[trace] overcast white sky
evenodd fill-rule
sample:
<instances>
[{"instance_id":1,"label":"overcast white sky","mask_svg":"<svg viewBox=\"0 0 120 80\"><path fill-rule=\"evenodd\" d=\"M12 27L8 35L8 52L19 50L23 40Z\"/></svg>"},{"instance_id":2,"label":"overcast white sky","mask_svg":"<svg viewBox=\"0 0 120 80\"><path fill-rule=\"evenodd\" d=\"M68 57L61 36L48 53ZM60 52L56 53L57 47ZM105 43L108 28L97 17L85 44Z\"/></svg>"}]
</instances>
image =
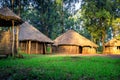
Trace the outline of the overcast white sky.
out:
<instances>
[{"instance_id":1,"label":"overcast white sky","mask_svg":"<svg viewBox=\"0 0 120 80\"><path fill-rule=\"evenodd\" d=\"M83 0L79 0L79 1L80 2L75 4L76 10L80 8L81 4L81 1ZM1 6L1 1L0 3L0 8Z\"/></svg>"},{"instance_id":2,"label":"overcast white sky","mask_svg":"<svg viewBox=\"0 0 120 80\"><path fill-rule=\"evenodd\" d=\"M80 8L81 6L81 1L83 0L79 0L79 2L75 4L76 10Z\"/></svg>"},{"instance_id":3,"label":"overcast white sky","mask_svg":"<svg viewBox=\"0 0 120 80\"><path fill-rule=\"evenodd\" d=\"M75 4L76 10L80 8L81 6L81 0L80 1L80 2Z\"/></svg>"}]
</instances>

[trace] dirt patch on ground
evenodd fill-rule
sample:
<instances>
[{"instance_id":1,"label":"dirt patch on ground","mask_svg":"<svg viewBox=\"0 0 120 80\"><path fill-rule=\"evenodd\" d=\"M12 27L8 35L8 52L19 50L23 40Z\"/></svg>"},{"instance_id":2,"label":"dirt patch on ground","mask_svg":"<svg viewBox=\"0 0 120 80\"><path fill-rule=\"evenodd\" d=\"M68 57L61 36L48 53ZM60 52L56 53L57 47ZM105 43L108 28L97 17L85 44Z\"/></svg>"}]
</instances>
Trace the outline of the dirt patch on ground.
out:
<instances>
[{"instance_id":1,"label":"dirt patch on ground","mask_svg":"<svg viewBox=\"0 0 120 80\"><path fill-rule=\"evenodd\" d=\"M49 56L53 57L60 56L71 56L75 57L82 56L100 56L107 57L116 58L120 58L120 55L110 54L64 54L60 53L62 54L58 53L59 54L55 53L57 54L50 54Z\"/></svg>"},{"instance_id":2,"label":"dirt patch on ground","mask_svg":"<svg viewBox=\"0 0 120 80\"><path fill-rule=\"evenodd\" d=\"M120 55L106 55L107 57L116 58L120 58Z\"/></svg>"}]
</instances>

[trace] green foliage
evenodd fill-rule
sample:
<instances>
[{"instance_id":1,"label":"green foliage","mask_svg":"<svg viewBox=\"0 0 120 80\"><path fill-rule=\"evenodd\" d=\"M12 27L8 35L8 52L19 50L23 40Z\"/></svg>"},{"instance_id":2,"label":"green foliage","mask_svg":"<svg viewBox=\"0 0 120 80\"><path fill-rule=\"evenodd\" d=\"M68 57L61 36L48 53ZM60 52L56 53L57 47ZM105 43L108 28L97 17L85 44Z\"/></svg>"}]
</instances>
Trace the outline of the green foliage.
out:
<instances>
[{"instance_id":1,"label":"green foliage","mask_svg":"<svg viewBox=\"0 0 120 80\"><path fill-rule=\"evenodd\" d=\"M59 57L52 57L48 55L45 56L41 55L28 55L24 54L25 58L23 59L11 59L13 58L5 59L1 59L0 62L0 78L3 79L21 80L23 79L34 80L32 79L41 80L64 80L68 79L72 80L85 79L90 80L88 79L101 80L108 80L112 79L115 80L119 80L120 73L120 67L119 69L120 63L120 58L116 59L108 57L81 57L77 56L69 57L71 56Z\"/></svg>"},{"instance_id":2,"label":"green foliage","mask_svg":"<svg viewBox=\"0 0 120 80\"><path fill-rule=\"evenodd\" d=\"M95 42L96 43L102 43L103 49L105 48L105 41L109 39L107 38L111 39L112 36L110 36L112 33L111 34L108 32L111 28L111 24L112 18L116 16L117 13L115 9L118 9L114 6L117 6L115 5L119 3L118 2L110 0L90 0L92 1L86 0L82 0L82 5L81 10L82 8L82 13L81 20L82 18L84 29L85 27L88 31L91 37L91 40ZM107 37L108 36L110 37Z\"/></svg>"},{"instance_id":3,"label":"green foliage","mask_svg":"<svg viewBox=\"0 0 120 80\"><path fill-rule=\"evenodd\" d=\"M47 53L50 53L51 51L51 47L47 47Z\"/></svg>"},{"instance_id":4,"label":"green foliage","mask_svg":"<svg viewBox=\"0 0 120 80\"><path fill-rule=\"evenodd\" d=\"M119 40L120 40L120 34L114 37L115 38Z\"/></svg>"},{"instance_id":5,"label":"green foliage","mask_svg":"<svg viewBox=\"0 0 120 80\"><path fill-rule=\"evenodd\" d=\"M112 27L113 37L115 37L120 34L120 18L115 18L117 19L113 19L111 25L112 23L112 26L111 29Z\"/></svg>"}]
</instances>

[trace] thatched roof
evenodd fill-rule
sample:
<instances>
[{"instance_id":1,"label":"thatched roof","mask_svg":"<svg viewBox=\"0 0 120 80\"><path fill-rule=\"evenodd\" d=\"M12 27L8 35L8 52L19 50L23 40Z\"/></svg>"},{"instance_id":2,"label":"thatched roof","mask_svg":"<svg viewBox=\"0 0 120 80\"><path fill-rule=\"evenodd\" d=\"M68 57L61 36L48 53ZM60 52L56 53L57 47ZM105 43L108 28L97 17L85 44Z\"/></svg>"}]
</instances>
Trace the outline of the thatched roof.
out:
<instances>
[{"instance_id":1,"label":"thatched roof","mask_svg":"<svg viewBox=\"0 0 120 80\"><path fill-rule=\"evenodd\" d=\"M72 45L85 46L98 47L97 45L89 40L82 36L78 33L73 30L68 30L67 32L58 37L54 40L54 45Z\"/></svg>"},{"instance_id":2,"label":"thatched roof","mask_svg":"<svg viewBox=\"0 0 120 80\"><path fill-rule=\"evenodd\" d=\"M0 26L12 26L12 20L14 20L14 24L15 26L21 24L22 24L23 20L22 22L21 18L14 13L11 11L13 10L11 10L7 7L2 7L4 8L0 8Z\"/></svg>"},{"instance_id":3,"label":"thatched roof","mask_svg":"<svg viewBox=\"0 0 120 80\"><path fill-rule=\"evenodd\" d=\"M21 41L29 40L42 42L49 43L53 43L53 41L46 36L34 27L27 22L24 23L20 26L19 39Z\"/></svg>"},{"instance_id":4,"label":"thatched roof","mask_svg":"<svg viewBox=\"0 0 120 80\"><path fill-rule=\"evenodd\" d=\"M112 39L105 44L105 46L120 46L120 39L116 39L114 38Z\"/></svg>"}]
</instances>

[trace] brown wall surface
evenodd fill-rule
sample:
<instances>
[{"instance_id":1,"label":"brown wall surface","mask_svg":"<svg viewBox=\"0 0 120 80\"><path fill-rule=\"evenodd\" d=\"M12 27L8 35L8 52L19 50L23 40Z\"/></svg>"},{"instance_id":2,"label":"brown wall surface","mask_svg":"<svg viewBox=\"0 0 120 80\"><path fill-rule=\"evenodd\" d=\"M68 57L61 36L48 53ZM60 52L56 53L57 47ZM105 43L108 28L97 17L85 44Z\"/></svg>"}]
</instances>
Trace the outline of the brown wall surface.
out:
<instances>
[{"instance_id":1,"label":"brown wall surface","mask_svg":"<svg viewBox=\"0 0 120 80\"><path fill-rule=\"evenodd\" d=\"M59 46L52 46L54 54L55 53L63 53L76 54L96 54L96 48L91 47L87 47L75 46L66 45L63 45Z\"/></svg>"}]
</instances>

